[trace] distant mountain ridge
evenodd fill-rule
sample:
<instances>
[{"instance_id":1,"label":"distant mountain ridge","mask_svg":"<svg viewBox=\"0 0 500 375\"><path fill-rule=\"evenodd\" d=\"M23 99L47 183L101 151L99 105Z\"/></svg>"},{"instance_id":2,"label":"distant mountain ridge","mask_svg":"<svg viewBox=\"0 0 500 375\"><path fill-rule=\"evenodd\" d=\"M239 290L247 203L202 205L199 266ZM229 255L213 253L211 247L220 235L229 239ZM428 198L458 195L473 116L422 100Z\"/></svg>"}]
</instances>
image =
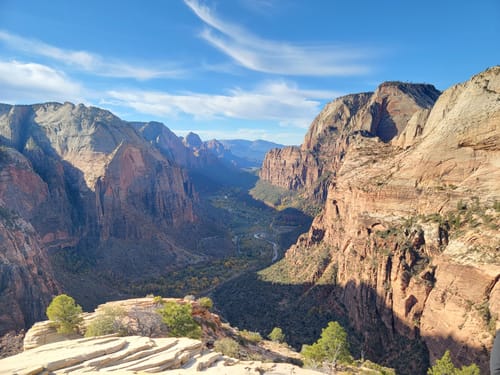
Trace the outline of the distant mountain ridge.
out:
<instances>
[{"instance_id":1,"label":"distant mountain ridge","mask_svg":"<svg viewBox=\"0 0 500 375\"><path fill-rule=\"evenodd\" d=\"M273 149L277 149L285 147L284 145L268 141L262 140L256 140L252 141L239 139L222 139L218 141L227 149L230 150L232 154L238 157L246 159L251 162L255 162L256 166L260 167L262 163L267 152Z\"/></svg>"},{"instance_id":2,"label":"distant mountain ridge","mask_svg":"<svg viewBox=\"0 0 500 375\"><path fill-rule=\"evenodd\" d=\"M239 139L227 140L220 140L214 139L203 142L197 134L190 132L185 137L181 137L183 144L187 147L198 153L204 150L210 152L226 164L238 168L260 168L267 152L272 149L285 147L284 145L262 140L251 141Z\"/></svg>"}]
</instances>

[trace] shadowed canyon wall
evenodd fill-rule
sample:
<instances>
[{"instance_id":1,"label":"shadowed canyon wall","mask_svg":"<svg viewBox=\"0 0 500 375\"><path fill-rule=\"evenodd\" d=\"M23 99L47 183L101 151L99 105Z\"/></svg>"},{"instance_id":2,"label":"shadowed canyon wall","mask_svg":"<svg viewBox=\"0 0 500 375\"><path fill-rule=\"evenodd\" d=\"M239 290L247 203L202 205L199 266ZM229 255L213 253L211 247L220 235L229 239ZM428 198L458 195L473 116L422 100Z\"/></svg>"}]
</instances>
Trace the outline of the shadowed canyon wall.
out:
<instances>
[{"instance_id":1,"label":"shadowed canyon wall","mask_svg":"<svg viewBox=\"0 0 500 375\"><path fill-rule=\"evenodd\" d=\"M128 281L150 274L160 273L203 259L205 255L192 253L179 238L202 221L198 206L199 198L185 170L175 158L168 158L132 125L121 120L107 111L82 105L47 103L33 106L0 105L0 180L1 286L1 333L24 327L44 318L45 308L52 296L63 289L72 291L81 303L93 304L99 301L98 295L110 293L105 284L97 279L90 283L94 276L104 272L107 277ZM184 153L172 148L180 161L188 163L190 155L178 138L163 125L171 144L179 143ZM72 272L64 272L58 261L63 258L73 264ZM54 264L59 272L53 272Z\"/></svg>"}]
</instances>

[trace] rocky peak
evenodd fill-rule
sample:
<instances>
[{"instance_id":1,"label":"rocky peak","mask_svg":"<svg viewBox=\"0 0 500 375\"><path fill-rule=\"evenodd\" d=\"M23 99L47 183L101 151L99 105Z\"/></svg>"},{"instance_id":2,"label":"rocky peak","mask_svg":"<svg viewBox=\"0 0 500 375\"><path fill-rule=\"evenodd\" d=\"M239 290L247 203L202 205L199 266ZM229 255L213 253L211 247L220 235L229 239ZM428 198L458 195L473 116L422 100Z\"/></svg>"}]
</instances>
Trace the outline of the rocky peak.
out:
<instances>
[{"instance_id":1,"label":"rocky peak","mask_svg":"<svg viewBox=\"0 0 500 375\"><path fill-rule=\"evenodd\" d=\"M213 139L208 141L204 144L206 148L214 150L217 154L223 153L227 151L224 146L221 142L215 139Z\"/></svg>"},{"instance_id":2,"label":"rocky peak","mask_svg":"<svg viewBox=\"0 0 500 375\"><path fill-rule=\"evenodd\" d=\"M191 132L189 132L183 140L184 143L186 147L194 149L198 149L202 147L203 143L201 139L198 134Z\"/></svg>"},{"instance_id":3,"label":"rocky peak","mask_svg":"<svg viewBox=\"0 0 500 375\"><path fill-rule=\"evenodd\" d=\"M134 125L146 140L152 144L156 148L168 159L185 168L192 168L194 163L192 152L190 149L185 146L181 138L176 135L166 126L162 123L156 122L150 122L146 123L134 123Z\"/></svg>"},{"instance_id":4,"label":"rocky peak","mask_svg":"<svg viewBox=\"0 0 500 375\"><path fill-rule=\"evenodd\" d=\"M395 82L386 82L378 87L375 92L347 95L336 99L325 106L312 123L300 149L292 148L280 151L273 150L266 155L260 174L261 179L287 189L304 191L306 195L313 196L320 201L324 200L329 180L337 173L350 146L350 139L354 136L375 137L386 144L404 131L409 123L419 125L409 121L418 113L428 111L440 94L432 85Z\"/></svg>"},{"instance_id":5,"label":"rocky peak","mask_svg":"<svg viewBox=\"0 0 500 375\"><path fill-rule=\"evenodd\" d=\"M365 128L385 142L390 141L405 129L409 120L416 111L423 109L429 109L435 102L441 93L432 85L424 84L413 84L397 82L388 82L379 86L373 95L369 104L369 113L364 114L364 121L371 122L370 127Z\"/></svg>"},{"instance_id":6,"label":"rocky peak","mask_svg":"<svg viewBox=\"0 0 500 375\"><path fill-rule=\"evenodd\" d=\"M370 93L353 94L340 97L329 103L322 110L316 117L311 124L300 149L304 151L312 150L322 142L332 133L340 133L346 128L355 114L359 112L360 108L366 105L373 93L369 92Z\"/></svg>"}]
</instances>

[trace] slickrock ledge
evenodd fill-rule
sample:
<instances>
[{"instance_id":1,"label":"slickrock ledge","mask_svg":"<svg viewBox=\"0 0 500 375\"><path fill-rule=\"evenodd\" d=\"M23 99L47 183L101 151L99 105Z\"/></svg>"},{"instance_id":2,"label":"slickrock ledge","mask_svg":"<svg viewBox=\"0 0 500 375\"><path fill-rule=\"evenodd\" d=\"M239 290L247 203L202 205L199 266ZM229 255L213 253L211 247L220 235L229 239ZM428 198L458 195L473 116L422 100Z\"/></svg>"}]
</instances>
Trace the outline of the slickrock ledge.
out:
<instances>
[{"instance_id":1,"label":"slickrock ledge","mask_svg":"<svg viewBox=\"0 0 500 375\"><path fill-rule=\"evenodd\" d=\"M289 364L264 363L256 361L241 361L224 356L212 350L206 349L201 341L187 338L152 338L137 336L119 337L103 336L95 338L85 338L47 344L4 359L0 360L0 374L34 375L39 374L87 374L111 372L117 374L159 373L178 374L192 374L202 372L206 374L230 374L235 375L242 374L307 375L320 374L315 371L305 369Z\"/></svg>"}]
</instances>

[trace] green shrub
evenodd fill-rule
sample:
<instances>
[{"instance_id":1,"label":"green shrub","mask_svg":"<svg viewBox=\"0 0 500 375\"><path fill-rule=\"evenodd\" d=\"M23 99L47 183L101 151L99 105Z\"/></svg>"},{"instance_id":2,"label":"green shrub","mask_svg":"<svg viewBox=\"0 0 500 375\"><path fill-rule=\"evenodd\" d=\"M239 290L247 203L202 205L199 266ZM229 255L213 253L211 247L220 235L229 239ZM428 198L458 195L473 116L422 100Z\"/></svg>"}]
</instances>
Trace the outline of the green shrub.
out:
<instances>
[{"instance_id":1,"label":"green shrub","mask_svg":"<svg viewBox=\"0 0 500 375\"><path fill-rule=\"evenodd\" d=\"M166 324L170 331L171 336L178 337L186 337L198 339L200 338L202 333L200 325L192 318L192 308L190 304L181 304L174 302L166 302L163 307L157 311L162 317L163 322Z\"/></svg>"},{"instance_id":2,"label":"green shrub","mask_svg":"<svg viewBox=\"0 0 500 375\"><path fill-rule=\"evenodd\" d=\"M262 341L262 337L259 332L256 332L244 330L240 332L240 336L246 340L249 341L253 343L257 343L261 341Z\"/></svg>"},{"instance_id":3,"label":"green shrub","mask_svg":"<svg viewBox=\"0 0 500 375\"><path fill-rule=\"evenodd\" d=\"M396 375L396 373L394 369L385 367L373 362L369 361L370 360L365 360L361 365L366 368L378 371L380 374L385 375Z\"/></svg>"},{"instance_id":4,"label":"green shrub","mask_svg":"<svg viewBox=\"0 0 500 375\"><path fill-rule=\"evenodd\" d=\"M339 323L335 322L329 322L327 327L322 330L321 336L316 343L309 345L303 345L301 353L304 357L306 366L316 367L324 362L335 363L352 363L352 357L349 350L349 345L347 339L347 333Z\"/></svg>"},{"instance_id":5,"label":"green shrub","mask_svg":"<svg viewBox=\"0 0 500 375\"><path fill-rule=\"evenodd\" d=\"M153 298L153 302L156 304L162 304L163 302L163 298L160 296L154 296Z\"/></svg>"},{"instance_id":6,"label":"green shrub","mask_svg":"<svg viewBox=\"0 0 500 375\"><path fill-rule=\"evenodd\" d=\"M199 299L198 298L198 302L200 306L205 308L209 310L212 309L213 306L213 302L211 298L207 297L203 297Z\"/></svg>"},{"instance_id":7,"label":"green shrub","mask_svg":"<svg viewBox=\"0 0 500 375\"><path fill-rule=\"evenodd\" d=\"M436 363L432 367L428 369L427 374L430 375L480 375L480 371L476 364L472 364L468 366L463 366L459 369L455 367L451 359L450 351L447 349L441 359L436 360Z\"/></svg>"},{"instance_id":8,"label":"green shrub","mask_svg":"<svg viewBox=\"0 0 500 375\"><path fill-rule=\"evenodd\" d=\"M274 327L272 331L269 333L268 338L272 341L282 343L285 341L285 336L281 328L277 327Z\"/></svg>"},{"instance_id":9,"label":"green shrub","mask_svg":"<svg viewBox=\"0 0 500 375\"><path fill-rule=\"evenodd\" d=\"M81 316L82 310L81 306L76 304L73 298L65 294L62 294L55 297L48 306L46 312L47 316L54 324L58 333L66 334L78 332L78 326L83 320Z\"/></svg>"},{"instance_id":10,"label":"green shrub","mask_svg":"<svg viewBox=\"0 0 500 375\"><path fill-rule=\"evenodd\" d=\"M227 337L215 341L214 346L214 350L223 354L230 357L237 358L239 357L239 344L233 339Z\"/></svg>"},{"instance_id":11,"label":"green shrub","mask_svg":"<svg viewBox=\"0 0 500 375\"><path fill-rule=\"evenodd\" d=\"M99 313L96 318L93 319L88 326L85 333L85 337L99 336L117 333L121 335L126 335L127 331L121 320L125 314L124 310L120 308L106 307L103 313Z\"/></svg>"}]
</instances>

